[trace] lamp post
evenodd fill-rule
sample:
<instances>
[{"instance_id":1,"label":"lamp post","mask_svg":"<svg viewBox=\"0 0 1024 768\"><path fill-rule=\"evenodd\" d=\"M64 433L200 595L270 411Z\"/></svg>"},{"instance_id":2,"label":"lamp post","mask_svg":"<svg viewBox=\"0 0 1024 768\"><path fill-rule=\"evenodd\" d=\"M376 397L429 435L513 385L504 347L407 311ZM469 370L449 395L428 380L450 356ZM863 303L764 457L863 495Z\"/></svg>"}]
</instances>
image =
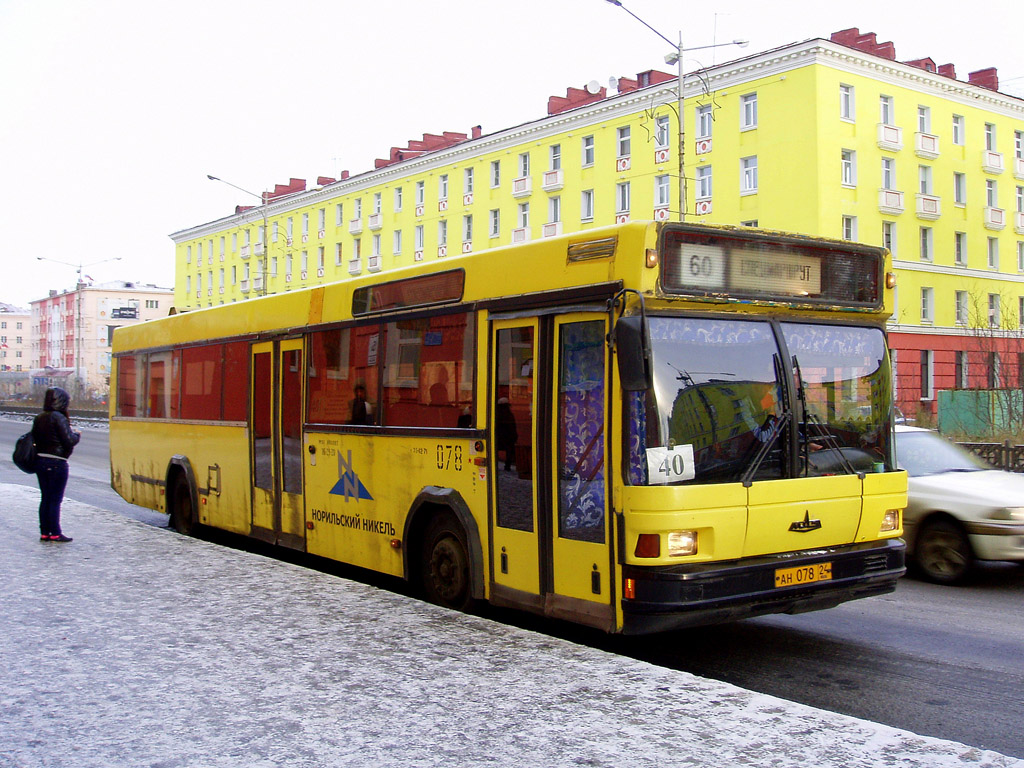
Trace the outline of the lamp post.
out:
<instances>
[{"instance_id":1,"label":"lamp post","mask_svg":"<svg viewBox=\"0 0 1024 768\"><path fill-rule=\"evenodd\" d=\"M259 194L255 193L215 176L207 174L208 180L218 181L242 192L257 198L261 199L261 209L263 221L263 243L264 251L262 261L261 277L262 287L261 294L266 296L268 292L267 284L268 280L269 240L268 211L269 193L265 192Z\"/></svg>"},{"instance_id":2,"label":"lamp post","mask_svg":"<svg viewBox=\"0 0 1024 768\"><path fill-rule=\"evenodd\" d=\"M668 64L677 63L677 115L679 124L678 137L678 190L679 222L685 221L686 207L685 142L684 93L684 75L683 54L688 50L696 50L733 45L745 47L750 43L746 40L735 40L725 43L700 46L688 49L683 49L682 30L678 34L678 43L674 42L623 5L621 0L607 0L605 1L622 9L675 49L673 53L667 54L664 61Z\"/></svg>"},{"instance_id":3,"label":"lamp post","mask_svg":"<svg viewBox=\"0 0 1024 768\"><path fill-rule=\"evenodd\" d=\"M108 258L85 264L80 261L76 264L47 257L36 256L38 261L47 261L74 267L77 273L76 290L75 351L75 378L81 388L82 380L81 370L83 341L82 336L82 290L84 286L83 277L83 272L85 268L112 261L121 260L121 257Z\"/></svg>"}]
</instances>

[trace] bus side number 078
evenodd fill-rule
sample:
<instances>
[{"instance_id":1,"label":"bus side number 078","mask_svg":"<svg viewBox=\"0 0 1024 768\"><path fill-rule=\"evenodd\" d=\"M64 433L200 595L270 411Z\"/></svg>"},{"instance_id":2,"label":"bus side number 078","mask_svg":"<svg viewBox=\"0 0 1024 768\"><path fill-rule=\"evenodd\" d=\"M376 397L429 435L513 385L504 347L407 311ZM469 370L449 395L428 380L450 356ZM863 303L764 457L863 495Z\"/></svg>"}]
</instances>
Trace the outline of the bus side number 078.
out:
<instances>
[{"instance_id":1,"label":"bus side number 078","mask_svg":"<svg viewBox=\"0 0 1024 768\"><path fill-rule=\"evenodd\" d=\"M463 447L460 445L453 445L437 444L436 449L437 470L446 470L453 469L460 471L463 465Z\"/></svg>"}]
</instances>

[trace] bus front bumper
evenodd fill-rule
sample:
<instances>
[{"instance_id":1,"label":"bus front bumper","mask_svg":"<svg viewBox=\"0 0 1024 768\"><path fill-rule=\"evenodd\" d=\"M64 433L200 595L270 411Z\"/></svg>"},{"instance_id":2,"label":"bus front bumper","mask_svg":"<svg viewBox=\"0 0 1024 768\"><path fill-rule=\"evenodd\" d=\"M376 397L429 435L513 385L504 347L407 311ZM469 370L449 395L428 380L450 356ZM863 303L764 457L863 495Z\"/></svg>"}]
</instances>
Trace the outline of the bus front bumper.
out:
<instances>
[{"instance_id":1,"label":"bus front bumper","mask_svg":"<svg viewBox=\"0 0 1024 768\"><path fill-rule=\"evenodd\" d=\"M627 565L623 571L624 579L633 579L633 599L623 598L623 634L642 634L731 621L774 613L798 613L828 608L849 600L892 592L898 578L905 573L905 544L900 538L884 541L706 564L646 568ZM793 573L792 569L812 568L825 563L830 564L830 578L801 584L779 576L782 572ZM777 586L780 580L789 584Z\"/></svg>"}]
</instances>

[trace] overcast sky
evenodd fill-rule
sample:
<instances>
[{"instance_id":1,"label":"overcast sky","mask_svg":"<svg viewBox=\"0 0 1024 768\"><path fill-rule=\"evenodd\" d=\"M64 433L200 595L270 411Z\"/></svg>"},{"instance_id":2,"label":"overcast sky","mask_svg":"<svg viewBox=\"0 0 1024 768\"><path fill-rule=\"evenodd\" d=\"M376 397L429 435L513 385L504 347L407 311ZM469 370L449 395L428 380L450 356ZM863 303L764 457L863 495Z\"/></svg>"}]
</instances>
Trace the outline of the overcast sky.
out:
<instances>
[{"instance_id":1,"label":"overcast sky","mask_svg":"<svg viewBox=\"0 0 1024 768\"><path fill-rule=\"evenodd\" d=\"M169 233L218 218L256 200L205 177L210 173L256 193L294 177L307 179L372 169L374 159L426 132L466 132L480 124L485 134L545 116L547 97L589 82L660 67L668 46L620 9L603 0L389 0L275 1L179 0L162 4L132 0L0 0L0 300L22 306L54 289L73 288L78 265L97 282L119 278L173 286L173 247ZM1003 91L1024 96L1024 51L1018 35L1024 16L1020 0L992 0L952 19L948 6L900 0L861 0L857 3L732 0L694 4L679 0L625 0L624 4L674 41L681 27L686 47L749 38L746 51L731 47L694 52L688 70L855 26L894 44L900 61L930 56L938 63L954 63L960 80L976 69L997 66Z\"/></svg>"}]
</instances>

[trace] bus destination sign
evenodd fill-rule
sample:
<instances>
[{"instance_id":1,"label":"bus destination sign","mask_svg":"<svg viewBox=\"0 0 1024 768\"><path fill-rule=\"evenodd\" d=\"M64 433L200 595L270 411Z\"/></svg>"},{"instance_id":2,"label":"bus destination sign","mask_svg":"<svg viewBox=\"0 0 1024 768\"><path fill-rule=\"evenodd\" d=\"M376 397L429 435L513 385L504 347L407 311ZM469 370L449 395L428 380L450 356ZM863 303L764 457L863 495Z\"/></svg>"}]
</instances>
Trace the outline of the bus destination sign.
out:
<instances>
[{"instance_id":1,"label":"bus destination sign","mask_svg":"<svg viewBox=\"0 0 1024 768\"><path fill-rule=\"evenodd\" d=\"M665 230L661 250L661 284L666 293L746 297L771 300L823 302L838 305L878 307L881 301L880 280L883 258L882 249L849 244L792 237L782 241L754 233L713 231L693 225L676 225Z\"/></svg>"}]
</instances>

